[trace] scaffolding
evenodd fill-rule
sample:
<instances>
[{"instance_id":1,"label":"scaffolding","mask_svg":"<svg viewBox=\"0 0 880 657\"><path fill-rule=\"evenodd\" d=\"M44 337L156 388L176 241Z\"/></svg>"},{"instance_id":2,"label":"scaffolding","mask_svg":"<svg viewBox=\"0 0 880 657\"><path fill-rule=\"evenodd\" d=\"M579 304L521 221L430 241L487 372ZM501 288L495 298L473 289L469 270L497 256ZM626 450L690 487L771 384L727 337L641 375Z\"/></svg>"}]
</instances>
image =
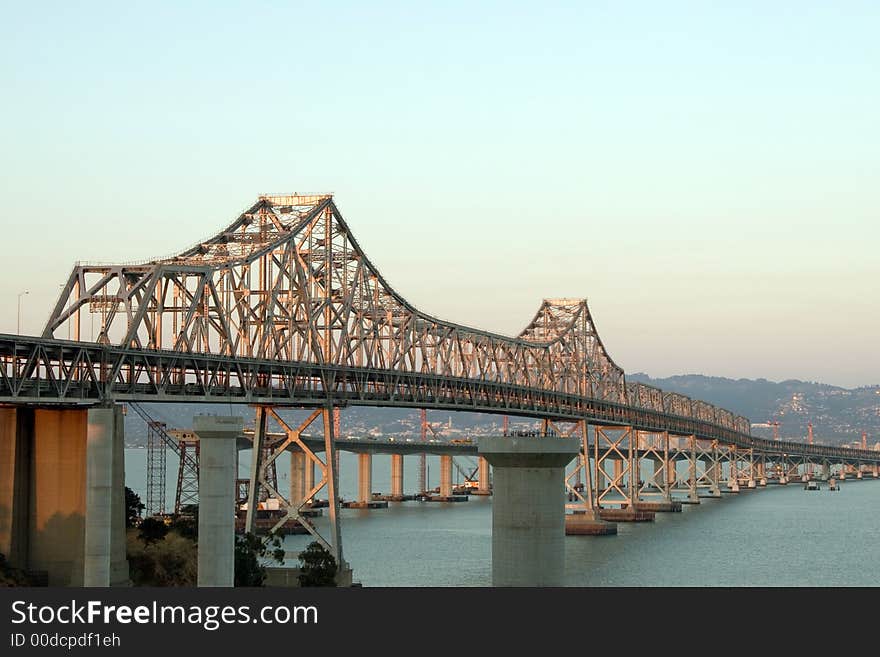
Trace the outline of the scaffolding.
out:
<instances>
[{"instance_id":1,"label":"scaffolding","mask_svg":"<svg viewBox=\"0 0 880 657\"><path fill-rule=\"evenodd\" d=\"M165 514L166 487L167 443L162 434L166 435L166 424L152 420L147 422L147 480L146 511L147 515Z\"/></svg>"},{"instance_id":2,"label":"scaffolding","mask_svg":"<svg viewBox=\"0 0 880 657\"><path fill-rule=\"evenodd\" d=\"M188 505L198 505L199 501L198 491L199 487L199 441L196 435L190 432L171 430L171 435L176 437L178 441L180 461L179 462L174 514L179 515Z\"/></svg>"}]
</instances>

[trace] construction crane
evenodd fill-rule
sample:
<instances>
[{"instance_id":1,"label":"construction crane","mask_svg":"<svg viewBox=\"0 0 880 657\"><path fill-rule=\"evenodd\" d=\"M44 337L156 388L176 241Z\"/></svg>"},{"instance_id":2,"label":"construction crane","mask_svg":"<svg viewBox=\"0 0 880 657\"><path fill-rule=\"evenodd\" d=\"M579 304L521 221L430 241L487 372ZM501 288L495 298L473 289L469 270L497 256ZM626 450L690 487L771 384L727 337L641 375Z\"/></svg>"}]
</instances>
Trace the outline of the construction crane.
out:
<instances>
[{"instance_id":1,"label":"construction crane","mask_svg":"<svg viewBox=\"0 0 880 657\"><path fill-rule=\"evenodd\" d=\"M127 406L131 407L145 422L148 428L148 445L147 500L146 509L148 513L163 513L165 507L166 449L171 449L179 459L178 478L174 513L179 514L184 506L198 503L198 480L199 448L197 440L182 436L173 437L167 429L167 425L152 418L140 404L135 402L128 402Z\"/></svg>"},{"instance_id":2,"label":"construction crane","mask_svg":"<svg viewBox=\"0 0 880 657\"><path fill-rule=\"evenodd\" d=\"M773 440L776 441L780 440L779 433L779 427L781 423L775 419L773 421L769 421L767 424L773 427Z\"/></svg>"},{"instance_id":3,"label":"construction crane","mask_svg":"<svg viewBox=\"0 0 880 657\"><path fill-rule=\"evenodd\" d=\"M811 421L809 421L807 426L808 430L808 444L813 446L813 425ZM812 478L813 472L813 465L811 461L807 466L807 473L810 478Z\"/></svg>"}]
</instances>

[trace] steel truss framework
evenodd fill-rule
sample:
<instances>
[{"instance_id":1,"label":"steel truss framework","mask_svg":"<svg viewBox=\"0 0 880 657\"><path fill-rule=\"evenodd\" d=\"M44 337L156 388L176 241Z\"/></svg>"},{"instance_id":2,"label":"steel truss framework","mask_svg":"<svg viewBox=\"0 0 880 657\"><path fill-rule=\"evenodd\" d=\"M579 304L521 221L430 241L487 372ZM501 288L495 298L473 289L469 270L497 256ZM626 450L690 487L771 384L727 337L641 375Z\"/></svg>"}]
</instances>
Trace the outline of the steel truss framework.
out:
<instances>
[{"instance_id":1,"label":"steel truss framework","mask_svg":"<svg viewBox=\"0 0 880 657\"><path fill-rule=\"evenodd\" d=\"M172 257L125 265L76 265L64 285L40 339L0 335L0 403L68 404L134 400L167 401L231 401L254 404L383 405L490 412L552 420L588 421L649 431L691 435L738 447L837 459L847 457L872 463L880 460L880 452L766 441L751 436L749 420L704 402L628 380L607 352L585 299L545 299L529 324L514 338L443 321L419 311L393 290L361 249L330 195L263 195L217 234ZM97 330L85 335L83 316L98 320Z\"/></svg>"},{"instance_id":2,"label":"steel truss framework","mask_svg":"<svg viewBox=\"0 0 880 657\"><path fill-rule=\"evenodd\" d=\"M671 495L671 486L675 479L675 462L670 460L669 432L645 432L635 431L637 451L635 458L635 479L637 483L637 494L636 501L658 497L664 500L669 500ZM653 463L653 470L645 474L642 466L645 461Z\"/></svg>"},{"instance_id":3,"label":"steel truss framework","mask_svg":"<svg viewBox=\"0 0 880 657\"><path fill-rule=\"evenodd\" d=\"M315 408L304 422L294 427L281 418L275 408L268 406L257 406L253 439L253 452L245 530L254 534L257 504L261 490L266 490L268 496L278 500L280 507L286 512L269 531L276 531L290 519L296 520L312 534L316 540L332 553L339 564L344 564L339 518L338 479L338 463L335 442L335 430L339 427L331 407ZM292 500L278 490L274 475L276 460L290 448L302 450L306 458L306 470L310 471L315 465L321 474L320 480L316 483L310 481L311 485L300 500ZM326 490L329 502L330 528L329 540L320 534L309 518L302 513L320 490ZM304 434L320 417L323 428L325 458L321 459L307 444L307 438ZM276 424L281 433L270 431L270 423Z\"/></svg>"},{"instance_id":4,"label":"steel truss framework","mask_svg":"<svg viewBox=\"0 0 880 657\"><path fill-rule=\"evenodd\" d=\"M756 487L756 470L754 458L754 451L751 449L738 449L734 448L729 466L729 481L728 485L731 489L741 486L752 488Z\"/></svg>"},{"instance_id":5,"label":"steel truss framework","mask_svg":"<svg viewBox=\"0 0 880 657\"><path fill-rule=\"evenodd\" d=\"M670 495L674 492L682 491L687 493L687 499L693 502L698 502L697 475L698 468L697 457L696 436L670 436L669 442L670 458L672 462L686 461L686 468L674 467L675 478L671 487Z\"/></svg>"}]
</instances>

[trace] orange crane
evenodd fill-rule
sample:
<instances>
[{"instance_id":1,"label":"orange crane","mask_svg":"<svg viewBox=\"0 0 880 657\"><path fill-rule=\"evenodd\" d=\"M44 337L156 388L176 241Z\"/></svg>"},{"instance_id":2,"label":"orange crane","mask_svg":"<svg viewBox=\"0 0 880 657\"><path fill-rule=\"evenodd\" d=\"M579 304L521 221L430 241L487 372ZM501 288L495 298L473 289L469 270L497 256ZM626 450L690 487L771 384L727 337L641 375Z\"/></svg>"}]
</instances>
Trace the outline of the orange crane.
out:
<instances>
[{"instance_id":1,"label":"orange crane","mask_svg":"<svg viewBox=\"0 0 880 657\"><path fill-rule=\"evenodd\" d=\"M779 441L779 430L780 422L775 419L766 424L773 426L773 437L774 441Z\"/></svg>"},{"instance_id":2,"label":"orange crane","mask_svg":"<svg viewBox=\"0 0 880 657\"><path fill-rule=\"evenodd\" d=\"M813 425L811 421L807 424L808 432L808 444L813 446ZM807 466L807 473L810 478L812 478L813 472L813 465L811 461Z\"/></svg>"}]
</instances>

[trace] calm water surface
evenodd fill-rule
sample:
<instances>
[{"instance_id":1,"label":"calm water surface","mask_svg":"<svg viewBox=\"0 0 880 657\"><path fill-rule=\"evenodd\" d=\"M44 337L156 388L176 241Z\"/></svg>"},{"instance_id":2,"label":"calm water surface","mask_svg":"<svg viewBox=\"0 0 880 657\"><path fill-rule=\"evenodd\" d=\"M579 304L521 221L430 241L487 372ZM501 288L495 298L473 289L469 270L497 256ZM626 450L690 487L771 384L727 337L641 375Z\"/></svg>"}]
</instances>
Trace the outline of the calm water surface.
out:
<instances>
[{"instance_id":1,"label":"calm water surface","mask_svg":"<svg viewBox=\"0 0 880 657\"><path fill-rule=\"evenodd\" d=\"M619 523L617 537L566 537L566 584L575 586L880 586L880 481L847 481L839 492L804 491L801 485L775 486L685 506L682 513L657 514L655 523ZM392 504L385 510L341 510L345 558L354 567L355 579L367 586L489 586L491 582L491 498L472 497L468 502L455 504L411 502ZM126 484L145 498L146 450L126 449ZM348 500L356 496L356 456L342 452L340 466L340 493ZM373 491L390 491L390 457L376 456L373 462ZM405 490L414 488L418 458L405 458ZM287 536L284 547L294 555L311 540L306 536ZM168 499L172 505L177 463L169 454ZM439 459L429 456L429 484L438 485ZM282 491L288 486L288 459L281 458L278 474ZM327 518L316 518L316 525L326 536ZM247 453L242 453L242 477L247 467Z\"/></svg>"}]
</instances>

